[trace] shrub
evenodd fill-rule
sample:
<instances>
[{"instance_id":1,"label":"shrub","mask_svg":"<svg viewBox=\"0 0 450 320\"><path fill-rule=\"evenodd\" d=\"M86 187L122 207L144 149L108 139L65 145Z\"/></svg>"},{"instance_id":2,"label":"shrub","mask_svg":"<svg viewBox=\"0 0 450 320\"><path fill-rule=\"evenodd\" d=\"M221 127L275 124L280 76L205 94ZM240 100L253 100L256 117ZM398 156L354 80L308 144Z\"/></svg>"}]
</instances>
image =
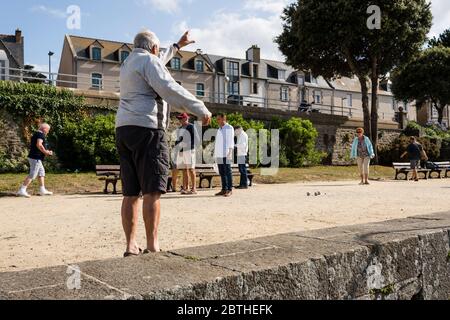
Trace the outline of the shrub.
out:
<instances>
[{"instance_id":1,"label":"shrub","mask_svg":"<svg viewBox=\"0 0 450 320\"><path fill-rule=\"evenodd\" d=\"M75 170L75 169L88 170L94 169L96 164L117 164L119 161L115 144L115 115L100 115L84 119L79 122L67 121L59 133L55 138L56 144L56 151L59 157L60 162L64 168Z\"/></svg>"},{"instance_id":2,"label":"shrub","mask_svg":"<svg viewBox=\"0 0 450 320\"><path fill-rule=\"evenodd\" d=\"M247 121L248 120L244 119L242 114L238 113L234 113L230 114L227 114L227 121L232 127L240 126L246 131L250 129L253 129L257 131L265 128L264 123L260 121L251 120ZM215 117L214 116L211 122L211 127L217 129L219 126Z\"/></svg>"},{"instance_id":3,"label":"shrub","mask_svg":"<svg viewBox=\"0 0 450 320\"><path fill-rule=\"evenodd\" d=\"M311 121L297 118L293 118L283 123L280 129L280 138L282 146L285 148L286 157L290 167L299 167L319 164L326 155L323 153L315 150L316 141L318 134Z\"/></svg>"},{"instance_id":4,"label":"shrub","mask_svg":"<svg viewBox=\"0 0 450 320\"><path fill-rule=\"evenodd\" d=\"M440 159L438 160L446 161L450 161L450 137L443 139L442 142L440 155Z\"/></svg>"},{"instance_id":5,"label":"shrub","mask_svg":"<svg viewBox=\"0 0 450 320\"><path fill-rule=\"evenodd\" d=\"M379 150L379 156L380 164L385 165L390 165L394 162L406 162L409 160L406 158L399 158L406 150L410 142L410 136L402 135L395 140L391 145ZM441 140L439 139L428 137L422 137L417 140L422 145L428 156L431 161L435 161L440 158Z\"/></svg>"},{"instance_id":6,"label":"shrub","mask_svg":"<svg viewBox=\"0 0 450 320\"><path fill-rule=\"evenodd\" d=\"M413 121L409 121L407 127L404 129L403 133L408 136L420 136L420 131L421 133L422 128L419 124Z\"/></svg>"}]
</instances>

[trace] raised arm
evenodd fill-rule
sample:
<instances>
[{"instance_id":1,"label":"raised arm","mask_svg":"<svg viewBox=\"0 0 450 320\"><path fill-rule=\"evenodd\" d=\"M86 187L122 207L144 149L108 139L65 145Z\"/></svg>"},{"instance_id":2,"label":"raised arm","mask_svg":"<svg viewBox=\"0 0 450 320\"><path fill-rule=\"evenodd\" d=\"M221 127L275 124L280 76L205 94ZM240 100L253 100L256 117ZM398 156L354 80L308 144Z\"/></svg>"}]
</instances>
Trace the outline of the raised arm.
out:
<instances>
[{"instance_id":1,"label":"raised arm","mask_svg":"<svg viewBox=\"0 0 450 320\"><path fill-rule=\"evenodd\" d=\"M168 64L178 50L175 46L176 45L171 45L170 47L163 51L161 51L159 57L163 64L166 65Z\"/></svg>"},{"instance_id":2,"label":"raised arm","mask_svg":"<svg viewBox=\"0 0 450 320\"><path fill-rule=\"evenodd\" d=\"M172 45L166 50L163 52L161 52L159 57L165 66L170 61L178 50L182 48L191 44L195 43L195 41L189 39L189 31L186 31L177 43Z\"/></svg>"}]
</instances>

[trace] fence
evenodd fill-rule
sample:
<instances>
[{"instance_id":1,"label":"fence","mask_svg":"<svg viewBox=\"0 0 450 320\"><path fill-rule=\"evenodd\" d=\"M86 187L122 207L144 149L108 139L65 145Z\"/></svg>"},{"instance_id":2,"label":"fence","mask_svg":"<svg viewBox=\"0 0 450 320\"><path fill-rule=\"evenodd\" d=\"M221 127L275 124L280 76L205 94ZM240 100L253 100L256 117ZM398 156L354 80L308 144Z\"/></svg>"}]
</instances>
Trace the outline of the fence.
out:
<instances>
[{"instance_id":1,"label":"fence","mask_svg":"<svg viewBox=\"0 0 450 320\"><path fill-rule=\"evenodd\" d=\"M291 100L273 99L252 95L231 95L221 92L210 92L192 87L188 84L182 84L187 90L201 100L208 102L252 107L269 108L290 111L298 111L304 113L317 113L349 117L355 119L364 119L363 111L359 108L318 104L301 104L299 100ZM90 75L75 75L44 72L31 70L0 67L0 80L7 80L23 82L36 82L60 87L84 90L90 90L112 92L120 93L120 82L118 77L105 77L99 74L93 73ZM379 119L383 120L396 121L396 116L394 111L390 112L379 112Z\"/></svg>"}]
</instances>

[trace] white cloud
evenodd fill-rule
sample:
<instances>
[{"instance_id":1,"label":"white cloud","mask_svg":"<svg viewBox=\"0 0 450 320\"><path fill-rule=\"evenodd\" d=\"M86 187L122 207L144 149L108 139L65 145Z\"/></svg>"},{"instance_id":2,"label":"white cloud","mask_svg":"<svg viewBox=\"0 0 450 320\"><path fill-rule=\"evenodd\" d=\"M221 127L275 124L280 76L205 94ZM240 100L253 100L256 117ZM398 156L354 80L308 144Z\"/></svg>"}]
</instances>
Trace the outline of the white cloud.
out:
<instances>
[{"instance_id":1,"label":"white cloud","mask_svg":"<svg viewBox=\"0 0 450 320\"><path fill-rule=\"evenodd\" d=\"M433 20L433 26L430 33L431 37L437 36L441 33L446 29L450 28L450 0L432 0L432 10L434 19Z\"/></svg>"},{"instance_id":2,"label":"white cloud","mask_svg":"<svg viewBox=\"0 0 450 320\"><path fill-rule=\"evenodd\" d=\"M274 42L274 38L280 34L282 30L282 22L280 18L283 8L293 0L246 0L243 7L244 10L239 12L231 12L228 10L221 10L212 14L211 18L201 25L197 25L191 24L186 21L176 24L173 29L174 36L177 36L186 30L190 30L192 39L197 40L195 46L208 53L239 58L245 58L245 52L251 45L256 44L261 48L261 54L264 59L284 60L280 51ZM262 16L254 11L270 13L268 15ZM189 50L195 50L192 46Z\"/></svg>"},{"instance_id":3,"label":"white cloud","mask_svg":"<svg viewBox=\"0 0 450 320\"><path fill-rule=\"evenodd\" d=\"M42 13L47 14L53 17L63 19L67 17L67 13L64 11L59 9L51 8L43 5L39 5L31 8L31 11L38 13Z\"/></svg>"},{"instance_id":4,"label":"white cloud","mask_svg":"<svg viewBox=\"0 0 450 320\"><path fill-rule=\"evenodd\" d=\"M168 13L174 13L178 11L180 6L180 0L136 0L136 3L141 6L145 6L154 9Z\"/></svg>"},{"instance_id":5,"label":"white cloud","mask_svg":"<svg viewBox=\"0 0 450 320\"><path fill-rule=\"evenodd\" d=\"M280 15L287 4L292 2L292 0L246 0L244 5L244 9L249 10L255 10L267 12Z\"/></svg>"},{"instance_id":6,"label":"white cloud","mask_svg":"<svg viewBox=\"0 0 450 320\"><path fill-rule=\"evenodd\" d=\"M245 16L235 13L227 13L221 12L213 15L211 19L205 25L200 28L196 27L190 28L188 24L184 21L175 27L177 34L181 34L184 30L190 30L191 34L191 38L195 40L196 44L191 46L196 46L205 52L215 54L241 58L245 58L245 52L251 45L256 44L260 46L263 57L269 59L281 59L281 54L272 40L281 32L281 20L276 16L265 19L265 18L250 16Z\"/></svg>"},{"instance_id":7,"label":"white cloud","mask_svg":"<svg viewBox=\"0 0 450 320\"><path fill-rule=\"evenodd\" d=\"M49 69L48 64L40 64L26 63L26 65L30 65L34 67L33 69L34 71L43 72L48 72Z\"/></svg>"}]
</instances>

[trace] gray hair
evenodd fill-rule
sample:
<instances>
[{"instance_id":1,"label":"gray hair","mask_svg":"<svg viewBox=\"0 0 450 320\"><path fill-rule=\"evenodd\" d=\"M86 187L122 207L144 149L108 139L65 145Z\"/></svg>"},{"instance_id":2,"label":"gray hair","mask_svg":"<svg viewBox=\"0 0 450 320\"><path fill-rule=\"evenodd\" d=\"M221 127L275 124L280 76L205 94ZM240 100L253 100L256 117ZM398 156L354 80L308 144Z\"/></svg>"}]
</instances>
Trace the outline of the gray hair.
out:
<instances>
[{"instance_id":1,"label":"gray hair","mask_svg":"<svg viewBox=\"0 0 450 320\"><path fill-rule=\"evenodd\" d=\"M144 49L150 52L152 51L152 50L155 46L160 47L160 41L156 35L156 34L148 30L144 30L144 31L139 32L136 36L134 40L134 47L137 48Z\"/></svg>"},{"instance_id":2,"label":"gray hair","mask_svg":"<svg viewBox=\"0 0 450 320\"><path fill-rule=\"evenodd\" d=\"M39 128L40 130L46 128L50 129L52 127L47 123L44 123L40 124Z\"/></svg>"}]
</instances>

